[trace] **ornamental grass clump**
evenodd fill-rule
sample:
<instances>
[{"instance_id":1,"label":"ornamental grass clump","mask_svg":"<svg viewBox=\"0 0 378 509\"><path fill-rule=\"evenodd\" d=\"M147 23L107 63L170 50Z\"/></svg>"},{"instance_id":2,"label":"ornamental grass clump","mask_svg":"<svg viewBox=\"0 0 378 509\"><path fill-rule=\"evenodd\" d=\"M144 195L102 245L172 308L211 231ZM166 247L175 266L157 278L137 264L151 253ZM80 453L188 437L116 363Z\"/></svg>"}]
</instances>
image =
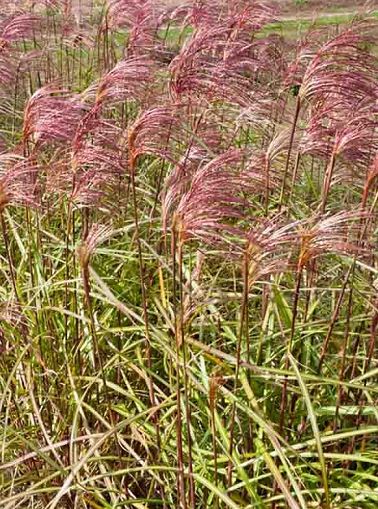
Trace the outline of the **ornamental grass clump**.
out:
<instances>
[{"instance_id":1,"label":"ornamental grass clump","mask_svg":"<svg viewBox=\"0 0 378 509\"><path fill-rule=\"evenodd\" d=\"M191 0L178 5L162 0L20 1L3 3L0 15L0 365L0 506L5 509L112 508L327 508L374 509L377 505L378 368L377 247L378 163L376 13L327 15L310 26L280 17L279 5L266 1Z\"/></svg>"}]
</instances>

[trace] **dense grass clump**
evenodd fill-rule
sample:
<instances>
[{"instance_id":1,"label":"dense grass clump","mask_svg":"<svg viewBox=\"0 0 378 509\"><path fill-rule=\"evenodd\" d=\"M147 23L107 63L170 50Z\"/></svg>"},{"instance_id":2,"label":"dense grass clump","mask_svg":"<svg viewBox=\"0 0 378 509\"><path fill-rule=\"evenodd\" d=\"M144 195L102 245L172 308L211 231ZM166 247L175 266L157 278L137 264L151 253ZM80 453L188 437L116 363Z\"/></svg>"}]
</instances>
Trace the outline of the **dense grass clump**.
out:
<instances>
[{"instance_id":1,"label":"dense grass clump","mask_svg":"<svg viewBox=\"0 0 378 509\"><path fill-rule=\"evenodd\" d=\"M378 504L378 351L377 180L378 172L378 68L376 54L377 17L368 12L340 25L311 26L299 39L285 36L276 7L266 2L205 0L172 7L153 0L101 0L89 2L45 1L6 3L0 18L0 278L0 415L1 423L0 506L5 509L104 508L376 508Z\"/></svg>"}]
</instances>

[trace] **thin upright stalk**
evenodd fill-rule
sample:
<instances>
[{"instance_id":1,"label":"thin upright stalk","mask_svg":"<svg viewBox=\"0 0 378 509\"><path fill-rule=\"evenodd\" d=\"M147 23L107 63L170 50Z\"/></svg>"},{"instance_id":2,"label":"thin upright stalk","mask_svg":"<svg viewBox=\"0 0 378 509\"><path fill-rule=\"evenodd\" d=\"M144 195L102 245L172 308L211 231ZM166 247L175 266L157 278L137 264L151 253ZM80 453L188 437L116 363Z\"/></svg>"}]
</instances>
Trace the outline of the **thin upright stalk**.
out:
<instances>
[{"instance_id":1,"label":"thin upright stalk","mask_svg":"<svg viewBox=\"0 0 378 509\"><path fill-rule=\"evenodd\" d=\"M100 352L98 340L94 318L93 309L90 294L90 289L89 270L87 264L82 267L82 278L85 300L86 305L89 317L92 337L93 341L94 349L94 363L95 369L99 367L102 375L104 386L105 391L106 389L106 381Z\"/></svg>"},{"instance_id":2,"label":"thin upright stalk","mask_svg":"<svg viewBox=\"0 0 378 509\"><path fill-rule=\"evenodd\" d=\"M64 252L65 266L64 296L64 303L65 309L69 309L69 291L68 287L70 275L70 266L69 262L70 248L70 239L71 227L73 231L73 213L71 200L68 204L65 237L65 248ZM64 332L65 344L67 344L68 338L68 321L69 319L67 313L64 316ZM74 186L74 175L73 177L72 189Z\"/></svg>"},{"instance_id":3,"label":"thin upright stalk","mask_svg":"<svg viewBox=\"0 0 378 509\"><path fill-rule=\"evenodd\" d=\"M13 259L10 247L9 237L6 222L4 216L4 212L2 209L0 212L0 217L2 232L4 243L7 258L8 262L11 279L12 286L15 296L16 301L19 302L19 297L16 283L16 279Z\"/></svg>"},{"instance_id":4,"label":"thin upright stalk","mask_svg":"<svg viewBox=\"0 0 378 509\"><path fill-rule=\"evenodd\" d=\"M183 360L183 372L185 405L188 451L188 461L189 483L189 506L191 509L195 509L195 490L193 472L192 447L191 428L191 412L189 402L189 392L187 370L187 363L184 326L184 309L183 302L184 304L183 286L184 288L183 279L183 247L181 241L178 245L178 253L179 299L179 307L180 311L179 316L179 329L177 332L179 335L179 342L181 347Z\"/></svg>"},{"instance_id":5,"label":"thin upright stalk","mask_svg":"<svg viewBox=\"0 0 378 509\"><path fill-rule=\"evenodd\" d=\"M139 216L135 177L136 165L136 160L131 151L129 160L130 174L130 182L131 186L133 210L137 249L138 255L139 273L142 298L143 317L145 334L145 348L148 372L149 373L148 380L149 399L152 408L156 408L156 400L153 382L151 374L152 370L152 353L150 331L149 325L147 293L145 285L145 271L143 261L142 245L141 243L139 221ZM157 410L153 417L156 433L157 449L159 456L161 451L161 443L159 419L159 414Z\"/></svg>"},{"instance_id":6,"label":"thin upright stalk","mask_svg":"<svg viewBox=\"0 0 378 509\"><path fill-rule=\"evenodd\" d=\"M143 262L143 256L140 235L138 206L136 193L135 172L135 162L131 161L130 170L130 178L132 194L133 208L136 236L137 249L138 253L139 269L142 299L143 317L145 328L147 366L150 372L152 367L151 350L151 344L148 313L147 294L145 284L145 272ZM156 405L153 382L150 376L149 381L149 387L150 403L154 408Z\"/></svg>"},{"instance_id":7,"label":"thin upright stalk","mask_svg":"<svg viewBox=\"0 0 378 509\"><path fill-rule=\"evenodd\" d=\"M352 305L353 297L353 289L351 286L349 290L348 305L348 311L346 317L346 323L344 335L343 340L341 358L341 364L339 372L339 381L340 383L338 387L337 394L335 413L333 427L333 431L336 432L338 427L339 410L341 405L343 401L344 393L344 388L343 383L345 376L346 356L348 349L349 345L350 331L350 322ZM337 444L334 445L337 447Z\"/></svg>"},{"instance_id":8,"label":"thin upright stalk","mask_svg":"<svg viewBox=\"0 0 378 509\"><path fill-rule=\"evenodd\" d=\"M335 151L333 151L329 163L328 163L324 178L324 182L322 190L322 195L321 200L320 211L322 214L326 211L325 210L326 205L331 184L332 178L334 171L336 160L336 155Z\"/></svg>"},{"instance_id":9,"label":"thin upright stalk","mask_svg":"<svg viewBox=\"0 0 378 509\"><path fill-rule=\"evenodd\" d=\"M244 326L248 310L249 279L249 261L248 256L246 253L243 263L243 289L241 305L241 312L238 338L236 356L236 362L234 386L234 392L236 392L239 380L241 359L241 351L243 338ZM234 446L235 418L236 420L236 403L233 402L231 414L229 437L229 458L227 468L227 486L230 487L232 483L232 476L233 466L232 457Z\"/></svg>"},{"instance_id":10,"label":"thin upright stalk","mask_svg":"<svg viewBox=\"0 0 378 509\"><path fill-rule=\"evenodd\" d=\"M289 200L290 200L293 194L293 192L294 188L298 173L299 165L300 165L301 155L299 151L298 151L296 156L294 168L292 178L291 186L289 196Z\"/></svg>"},{"instance_id":11,"label":"thin upright stalk","mask_svg":"<svg viewBox=\"0 0 378 509\"><path fill-rule=\"evenodd\" d=\"M346 275L338 298L332 315L328 329L321 348L317 372L320 373L324 362L326 353L328 349L329 344L334 327L337 322L339 315L342 303L351 274L354 272L355 263L353 263L348 270Z\"/></svg>"},{"instance_id":12,"label":"thin upright stalk","mask_svg":"<svg viewBox=\"0 0 378 509\"><path fill-rule=\"evenodd\" d=\"M303 270L303 266L300 266L297 273L295 290L294 291L293 306L291 327L290 336L287 345L285 363L284 369L287 371L289 367L289 355L291 352L295 334L295 330L297 319L299 298L302 279ZM287 390L288 380L286 375L285 377L282 389L280 409L279 433L282 434L285 422L285 412L287 405Z\"/></svg>"},{"instance_id":13,"label":"thin upright stalk","mask_svg":"<svg viewBox=\"0 0 378 509\"><path fill-rule=\"evenodd\" d=\"M283 178L280 197L279 202L281 208L283 206L286 189L286 185L287 177L290 165L290 162L293 145L297 124L301 107L301 100L298 94L296 102L294 115L291 130L289 144L286 161L285 165Z\"/></svg>"},{"instance_id":14,"label":"thin upright stalk","mask_svg":"<svg viewBox=\"0 0 378 509\"><path fill-rule=\"evenodd\" d=\"M216 411L216 406L217 390L219 385L219 381L220 377L216 375L212 375L210 379L209 386L209 404L211 424L212 440L213 455L214 467L214 485L217 486L218 484L218 457L217 452L216 429L216 417L215 419ZM217 503L216 508L219 504Z\"/></svg>"},{"instance_id":15,"label":"thin upright stalk","mask_svg":"<svg viewBox=\"0 0 378 509\"><path fill-rule=\"evenodd\" d=\"M184 463L183 450L183 435L182 426L181 403L180 372L180 352L181 348L180 339L180 335L178 331L177 300L177 290L176 279L177 275L176 262L177 240L175 231L173 232L172 243L173 269L173 301L175 322L174 324L176 344L176 405L177 409L176 420L176 434L177 456L178 475L177 478L177 486L179 497L179 507L186 509L187 507L185 492Z\"/></svg>"},{"instance_id":16,"label":"thin upright stalk","mask_svg":"<svg viewBox=\"0 0 378 509\"><path fill-rule=\"evenodd\" d=\"M267 216L269 211L269 207L270 187L270 162L268 158L266 156L265 167L265 177L266 181L265 192L265 215Z\"/></svg>"}]
</instances>

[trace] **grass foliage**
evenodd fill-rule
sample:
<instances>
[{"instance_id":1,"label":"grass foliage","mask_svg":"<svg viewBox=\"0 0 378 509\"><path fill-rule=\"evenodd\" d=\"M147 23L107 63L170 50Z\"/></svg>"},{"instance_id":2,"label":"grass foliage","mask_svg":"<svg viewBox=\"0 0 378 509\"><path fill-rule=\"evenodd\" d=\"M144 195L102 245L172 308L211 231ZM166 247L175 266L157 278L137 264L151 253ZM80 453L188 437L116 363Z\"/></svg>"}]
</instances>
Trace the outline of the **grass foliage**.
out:
<instances>
[{"instance_id":1,"label":"grass foliage","mask_svg":"<svg viewBox=\"0 0 378 509\"><path fill-rule=\"evenodd\" d=\"M173 9L151 0L113 0L76 3L63 0L45 0L2 7L0 26L0 216L1 222L0 285L0 507L6 509L215 508L277 508L375 509L378 504L378 350L377 179L378 175L376 17L366 13L338 25L317 23L297 38L285 32L274 7L265 2L208 0Z\"/></svg>"}]
</instances>

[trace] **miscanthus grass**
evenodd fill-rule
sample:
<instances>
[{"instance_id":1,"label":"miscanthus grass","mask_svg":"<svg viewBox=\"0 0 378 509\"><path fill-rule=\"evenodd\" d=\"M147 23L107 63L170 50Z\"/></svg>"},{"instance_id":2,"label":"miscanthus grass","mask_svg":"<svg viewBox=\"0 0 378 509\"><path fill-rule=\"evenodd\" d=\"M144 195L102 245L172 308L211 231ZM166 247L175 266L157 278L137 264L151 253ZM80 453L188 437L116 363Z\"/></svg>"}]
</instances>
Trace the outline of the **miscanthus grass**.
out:
<instances>
[{"instance_id":1,"label":"miscanthus grass","mask_svg":"<svg viewBox=\"0 0 378 509\"><path fill-rule=\"evenodd\" d=\"M279 17L277 6L268 2L206 0L173 6L157 0L35 1L5 2L0 14L0 434L0 506L5 509L104 508L376 508L378 503L378 355L377 178L378 174L376 18L365 11L343 26L313 27L296 42L270 30Z\"/></svg>"}]
</instances>

